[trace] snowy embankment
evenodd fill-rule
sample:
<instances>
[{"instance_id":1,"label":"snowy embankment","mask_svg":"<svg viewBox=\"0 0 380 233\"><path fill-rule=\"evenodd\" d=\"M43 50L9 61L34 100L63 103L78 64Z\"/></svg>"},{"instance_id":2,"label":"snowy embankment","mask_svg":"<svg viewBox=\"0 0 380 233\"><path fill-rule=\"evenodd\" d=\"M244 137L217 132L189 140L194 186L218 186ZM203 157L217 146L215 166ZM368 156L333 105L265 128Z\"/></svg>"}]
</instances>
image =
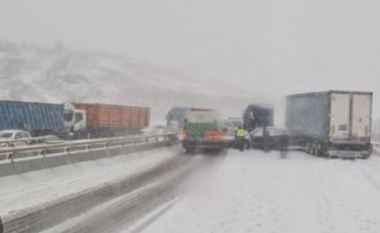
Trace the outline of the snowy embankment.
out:
<instances>
[{"instance_id":1,"label":"snowy embankment","mask_svg":"<svg viewBox=\"0 0 380 233\"><path fill-rule=\"evenodd\" d=\"M249 151L242 153L235 151L230 151L224 163L210 179L195 192L185 198L158 220L147 228L143 233L208 233L213 232L266 233L270 232L285 233L305 232L310 233L335 233L339 232L352 233L380 233L380 160L379 156L373 156L368 160L351 160L327 159L312 157L300 152L293 152L288 155L288 159L281 160L278 153L264 154L258 151Z\"/></svg>"},{"instance_id":2,"label":"snowy embankment","mask_svg":"<svg viewBox=\"0 0 380 233\"><path fill-rule=\"evenodd\" d=\"M115 157L77 164L28 173L20 175L0 178L0 216L6 219L11 218L20 214L43 208L54 202L55 203L61 200L80 195L84 192L117 182L141 171L144 171L155 166L159 163L165 160L173 157L179 154L179 149L165 148L127 155Z\"/></svg>"},{"instance_id":3,"label":"snowy embankment","mask_svg":"<svg viewBox=\"0 0 380 233\"><path fill-rule=\"evenodd\" d=\"M252 99L252 91L244 91L235 89L216 82L210 84L178 72L129 59L124 57L77 51L57 49L47 49L30 46L22 46L10 43L0 43L0 85L3 89L0 93L0 100L12 100L62 103L77 102L95 102L133 106L143 106L152 108L152 121L157 122L165 121L165 117L170 108L174 106L184 106L207 107L219 109L232 116L241 112Z\"/></svg>"}]
</instances>

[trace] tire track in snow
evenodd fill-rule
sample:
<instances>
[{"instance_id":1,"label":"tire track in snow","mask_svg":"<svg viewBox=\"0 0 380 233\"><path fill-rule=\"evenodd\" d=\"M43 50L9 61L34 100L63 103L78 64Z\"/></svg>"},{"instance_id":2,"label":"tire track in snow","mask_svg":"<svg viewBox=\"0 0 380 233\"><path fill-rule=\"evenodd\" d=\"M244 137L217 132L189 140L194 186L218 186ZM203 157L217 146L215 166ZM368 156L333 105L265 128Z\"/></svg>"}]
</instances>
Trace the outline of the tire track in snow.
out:
<instances>
[{"instance_id":1,"label":"tire track in snow","mask_svg":"<svg viewBox=\"0 0 380 233\"><path fill-rule=\"evenodd\" d=\"M374 170L372 166L368 165L367 161L355 161L355 165L359 168L358 169L368 182L379 192L380 192L380 180L375 178L374 177L374 176L369 174L368 170L371 170L372 173L377 173L379 176L380 178L380 163L378 167L379 170Z\"/></svg>"}]
</instances>

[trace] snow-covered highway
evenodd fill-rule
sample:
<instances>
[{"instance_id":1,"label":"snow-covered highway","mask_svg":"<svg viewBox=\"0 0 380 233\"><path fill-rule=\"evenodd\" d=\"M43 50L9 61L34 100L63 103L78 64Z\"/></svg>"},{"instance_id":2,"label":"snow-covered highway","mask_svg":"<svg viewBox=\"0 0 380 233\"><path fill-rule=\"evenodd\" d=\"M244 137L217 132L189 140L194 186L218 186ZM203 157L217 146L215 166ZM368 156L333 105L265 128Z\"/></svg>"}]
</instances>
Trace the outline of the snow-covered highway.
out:
<instances>
[{"instance_id":1,"label":"snow-covered highway","mask_svg":"<svg viewBox=\"0 0 380 233\"><path fill-rule=\"evenodd\" d=\"M225 160L217 170L209 177L192 193L180 201L150 225L140 226L144 233L242 233L372 233L380 233L380 158L374 154L369 160L345 160L335 159L331 160L309 156L301 152L290 152L286 160L281 160L277 152L266 154L259 151L247 151L243 153L230 150ZM122 233L135 232L134 228L127 229Z\"/></svg>"},{"instance_id":2,"label":"snow-covered highway","mask_svg":"<svg viewBox=\"0 0 380 233\"><path fill-rule=\"evenodd\" d=\"M264 153L260 151L250 150L243 152L229 150L219 155L211 154L186 155L179 145L107 159L66 166L14 176L1 178L0 215L6 223L6 229L18 229L14 232L79 233L85 232L134 233L199 233L225 232L270 233L376 233L380 231L380 156L374 155L367 160L349 160L318 158L299 152L289 152L287 159L281 159L279 152ZM27 228L21 227L26 223Z\"/></svg>"},{"instance_id":3,"label":"snow-covered highway","mask_svg":"<svg viewBox=\"0 0 380 233\"><path fill-rule=\"evenodd\" d=\"M1 191L0 206L0 215L5 225L5 232L38 232L75 216L107 201L134 190L144 184L153 181L157 175L164 173L177 164L184 160L179 147L158 149L142 152L75 164L12 176L0 178Z\"/></svg>"}]
</instances>

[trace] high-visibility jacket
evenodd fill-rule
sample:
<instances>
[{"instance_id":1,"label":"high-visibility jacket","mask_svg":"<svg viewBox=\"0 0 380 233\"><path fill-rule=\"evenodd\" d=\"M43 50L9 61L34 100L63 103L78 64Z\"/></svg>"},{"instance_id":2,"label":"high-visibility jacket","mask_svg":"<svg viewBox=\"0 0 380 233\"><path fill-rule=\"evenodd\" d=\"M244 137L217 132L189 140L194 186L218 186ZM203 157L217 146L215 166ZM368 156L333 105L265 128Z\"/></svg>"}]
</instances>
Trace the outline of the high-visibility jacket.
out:
<instances>
[{"instance_id":1,"label":"high-visibility jacket","mask_svg":"<svg viewBox=\"0 0 380 233\"><path fill-rule=\"evenodd\" d=\"M239 138L244 138L246 135L246 131L243 129L239 129L237 132L236 136Z\"/></svg>"}]
</instances>

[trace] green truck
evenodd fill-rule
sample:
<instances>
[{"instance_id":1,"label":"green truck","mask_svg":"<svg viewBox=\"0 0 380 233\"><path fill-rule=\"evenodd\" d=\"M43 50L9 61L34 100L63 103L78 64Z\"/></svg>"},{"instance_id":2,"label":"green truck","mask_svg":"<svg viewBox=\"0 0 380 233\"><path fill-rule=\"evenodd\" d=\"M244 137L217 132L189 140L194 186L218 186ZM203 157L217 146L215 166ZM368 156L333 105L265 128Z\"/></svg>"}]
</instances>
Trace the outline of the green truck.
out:
<instances>
[{"instance_id":1,"label":"green truck","mask_svg":"<svg viewBox=\"0 0 380 233\"><path fill-rule=\"evenodd\" d=\"M197 150L207 150L220 151L226 148L228 144L225 138L226 133L223 126L223 123L219 115L216 111L208 109L200 109L192 108L187 111L184 124L183 133L182 144L184 148L187 152L193 152Z\"/></svg>"},{"instance_id":2,"label":"green truck","mask_svg":"<svg viewBox=\"0 0 380 233\"><path fill-rule=\"evenodd\" d=\"M367 92L330 91L326 92L312 93L293 95L287 97L286 118L286 124L287 128L299 136L307 153L319 156L354 158L368 158L371 153L372 101L373 93Z\"/></svg>"}]
</instances>

